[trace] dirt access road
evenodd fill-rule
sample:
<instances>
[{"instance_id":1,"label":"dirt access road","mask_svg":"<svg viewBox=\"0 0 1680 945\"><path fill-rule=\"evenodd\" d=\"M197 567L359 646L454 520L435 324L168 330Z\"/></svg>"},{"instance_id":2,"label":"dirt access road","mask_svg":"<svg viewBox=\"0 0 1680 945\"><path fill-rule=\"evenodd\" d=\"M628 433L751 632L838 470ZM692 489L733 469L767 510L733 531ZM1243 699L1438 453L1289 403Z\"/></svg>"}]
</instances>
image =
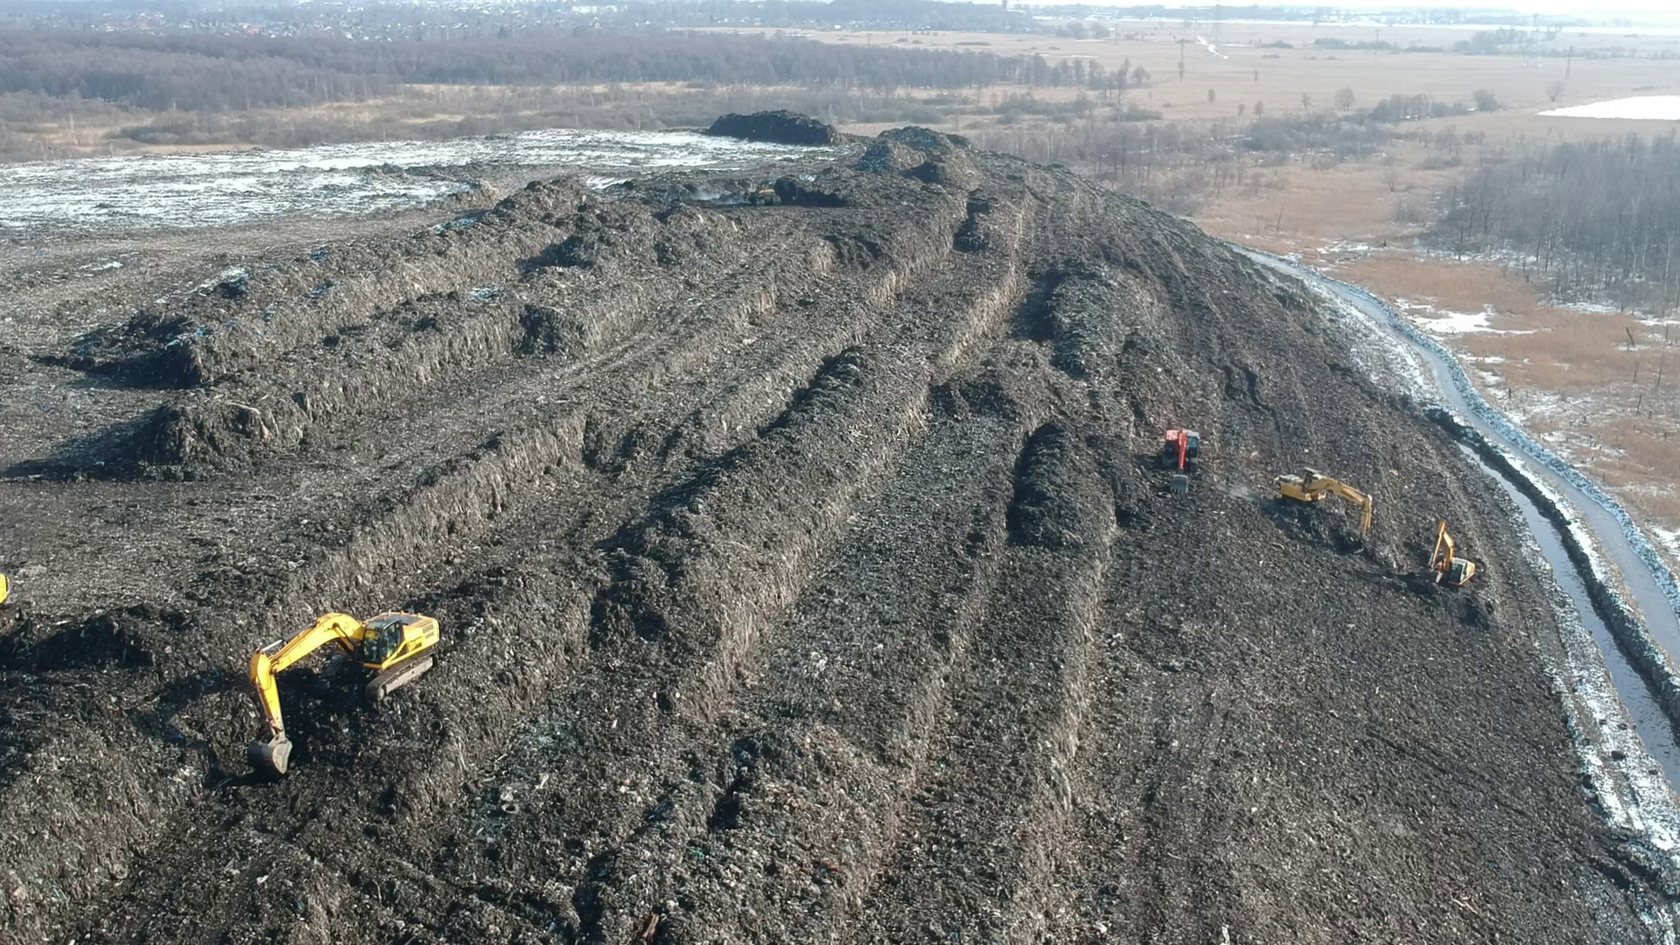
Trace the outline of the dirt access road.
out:
<instances>
[{"instance_id":1,"label":"dirt access road","mask_svg":"<svg viewBox=\"0 0 1680 945\"><path fill-rule=\"evenodd\" d=\"M1664 935L1668 882L1632 837L1605 828L1586 792L1552 665L1560 633L1547 595L1522 557L1505 500L1409 402L1366 379L1339 324L1308 294L1175 219L1056 171L909 131L779 178L780 206L728 206L689 198L747 191L758 180L648 179L598 194L562 181L535 185L451 225L276 246L161 267L82 294L51 278L8 299L0 563L19 579L0 624L0 936L20 942L1053 942L1639 941ZM284 676L294 772L281 782L251 777L242 748L260 729L242 674L251 650L334 608L366 615L395 607L435 613L446 629L436 670L377 709L362 705L349 668L326 662ZM1378 525L1361 547L1350 510L1282 508L1268 497L1272 476L1311 463L1374 492ZM1438 515L1450 518L1486 575L1465 592L1445 592L1419 576ZM1171 496L1153 458L1163 428L1197 426L1207 443L1188 496Z\"/></svg>"}]
</instances>

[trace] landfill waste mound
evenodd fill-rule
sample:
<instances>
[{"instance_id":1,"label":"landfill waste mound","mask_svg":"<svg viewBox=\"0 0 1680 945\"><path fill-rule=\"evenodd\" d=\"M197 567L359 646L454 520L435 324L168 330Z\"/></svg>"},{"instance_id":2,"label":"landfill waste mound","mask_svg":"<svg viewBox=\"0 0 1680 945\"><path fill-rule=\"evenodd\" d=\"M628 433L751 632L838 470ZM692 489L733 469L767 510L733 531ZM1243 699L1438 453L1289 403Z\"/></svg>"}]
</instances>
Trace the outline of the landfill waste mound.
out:
<instances>
[{"instance_id":1,"label":"landfill waste mound","mask_svg":"<svg viewBox=\"0 0 1680 945\"><path fill-rule=\"evenodd\" d=\"M0 622L0 939L10 942L432 943L1632 941L1651 937L1643 910L1669 888L1593 810L1546 662L1559 630L1498 492L1418 406L1370 381L1322 303L1174 218L1074 176L910 128L751 177L673 171L599 189L541 181L477 211L371 225L322 244L311 230L203 237L198 257L91 278L40 268L15 278L1 350L0 569L14 579ZM252 652L334 610L366 617L389 609L433 614L444 628L435 670L375 707L362 701L360 667L319 657L280 676L293 768L280 780L251 771L244 746L264 734L245 673ZM1375 495L1375 531L1361 541L1355 507L1280 505L1271 481L1309 464ZM1441 517L1483 569L1471 587L1439 588L1422 574ZM1159 459L1165 429L1200 431L1185 495Z\"/></svg>"},{"instance_id":2,"label":"landfill waste mound","mask_svg":"<svg viewBox=\"0 0 1680 945\"><path fill-rule=\"evenodd\" d=\"M703 132L708 135L738 138L751 141L804 146L821 146L841 143L846 137L829 125L805 115L780 110L745 114L730 113L719 117Z\"/></svg>"}]
</instances>

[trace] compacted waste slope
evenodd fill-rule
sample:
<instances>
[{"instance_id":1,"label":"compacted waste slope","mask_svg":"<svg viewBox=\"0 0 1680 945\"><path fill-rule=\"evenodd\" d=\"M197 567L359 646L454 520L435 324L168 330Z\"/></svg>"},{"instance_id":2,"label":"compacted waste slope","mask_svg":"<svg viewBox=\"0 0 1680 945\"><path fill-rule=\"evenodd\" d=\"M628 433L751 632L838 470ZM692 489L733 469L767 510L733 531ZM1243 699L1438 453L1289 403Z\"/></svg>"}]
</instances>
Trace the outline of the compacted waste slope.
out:
<instances>
[{"instance_id":1,"label":"compacted waste slope","mask_svg":"<svg viewBox=\"0 0 1680 945\"><path fill-rule=\"evenodd\" d=\"M657 176L598 191L554 180L429 228L272 253L148 283L91 333L52 332L53 311L13 302L31 341L0 351L0 381L19 404L82 389L104 421L96 435L64 435L48 411L11 410L19 437L0 486L0 565L16 573L19 600L0 614L0 934L17 942L1088 942L1607 941L1645 938L1640 912L1665 886L1602 827L1580 785L1567 722L1540 657L1558 631L1497 494L1412 404L1367 382L1320 304L1173 218L1073 177L914 128L811 157L762 205L735 199L767 182ZM279 782L252 775L242 749L261 729L243 679L249 652L328 611L424 610L445 627L436 669L377 709L360 703L355 669L321 659L282 677L294 772ZM1279 506L1270 480L1306 464L1374 493L1376 530L1361 543L1353 509ZM1446 592L1419 575L1440 516L1485 568L1472 588ZM1164 428L1184 425L1203 434L1188 495L1172 495L1156 458Z\"/></svg>"}]
</instances>

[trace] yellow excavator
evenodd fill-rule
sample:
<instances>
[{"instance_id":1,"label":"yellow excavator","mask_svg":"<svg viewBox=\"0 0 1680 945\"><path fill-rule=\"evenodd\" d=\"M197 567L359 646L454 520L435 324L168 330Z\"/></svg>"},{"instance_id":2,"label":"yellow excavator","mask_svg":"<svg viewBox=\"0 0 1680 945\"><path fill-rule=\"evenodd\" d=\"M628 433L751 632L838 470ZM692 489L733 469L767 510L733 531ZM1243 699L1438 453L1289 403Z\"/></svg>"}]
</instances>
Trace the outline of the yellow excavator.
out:
<instances>
[{"instance_id":1,"label":"yellow excavator","mask_svg":"<svg viewBox=\"0 0 1680 945\"><path fill-rule=\"evenodd\" d=\"M275 775L286 774L292 744L285 734L276 675L324 646L335 643L344 653L375 673L363 690L370 701L380 702L388 693L426 673L435 664L431 652L441 638L437 619L419 614L394 612L381 614L364 623L344 613L328 613L310 628L287 641L276 641L254 653L250 665L250 677L259 707L264 712L271 734L267 741L253 743L248 750L252 765Z\"/></svg>"},{"instance_id":2,"label":"yellow excavator","mask_svg":"<svg viewBox=\"0 0 1680 945\"><path fill-rule=\"evenodd\" d=\"M0 605L4 605L9 595L9 582L5 574L0 574Z\"/></svg>"},{"instance_id":3,"label":"yellow excavator","mask_svg":"<svg viewBox=\"0 0 1680 945\"><path fill-rule=\"evenodd\" d=\"M1333 493L1362 508L1361 535L1366 537L1371 529L1375 503L1371 496L1336 479L1325 476L1311 468L1306 468L1303 476L1283 475L1276 478L1275 483L1280 496L1307 503L1315 503Z\"/></svg>"},{"instance_id":4,"label":"yellow excavator","mask_svg":"<svg viewBox=\"0 0 1680 945\"><path fill-rule=\"evenodd\" d=\"M1456 543L1448 531L1446 522L1441 520L1438 527L1437 542L1431 558L1430 567L1436 572L1435 581L1439 584L1444 578L1451 587L1462 587L1477 574L1477 564L1467 559L1456 557Z\"/></svg>"}]
</instances>

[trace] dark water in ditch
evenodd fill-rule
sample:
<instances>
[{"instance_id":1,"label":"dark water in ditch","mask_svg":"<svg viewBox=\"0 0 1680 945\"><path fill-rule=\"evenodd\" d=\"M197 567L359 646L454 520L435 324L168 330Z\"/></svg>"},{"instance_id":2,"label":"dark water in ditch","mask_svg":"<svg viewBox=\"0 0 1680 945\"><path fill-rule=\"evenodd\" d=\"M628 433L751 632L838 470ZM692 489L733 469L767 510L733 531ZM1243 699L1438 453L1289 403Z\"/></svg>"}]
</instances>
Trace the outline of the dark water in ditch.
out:
<instances>
[{"instance_id":1,"label":"dark water in ditch","mask_svg":"<svg viewBox=\"0 0 1680 945\"><path fill-rule=\"evenodd\" d=\"M1612 682L1642 743L1662 768L1672 789L1680 790L1680 745L1675 728L1659 705L1647 681L1633 668L1593 605L1584 580L1567 553L1558 526L1544 516L1532 500L1503 475L1466 448L1465 453L1503 488L1520 512L1554 573L1557 584L1569 597L1600 652ZM1645 630L1670 657L1680 655L1680 618L1648 566L1634 551L1617 518L1581 490L1538 462L1524 463L1533 474L1576 507L1602 552L1619 572L1629 595L1642 614ZM1450 367L1438 354L1416 344L1388 325L1386 313L1375 309L1369 301L1312 272L1266 254L1249 252L1250 259L1322 286L1372 317L1383 330L1424 357L1440 398L1490 442L1503 447L1514 456L1523 456L1523 451L1474 412L1452 380Z\"/></svg>"},{"instance_id":2,"label":"dark water in ditch","mask_svg":"<svg viewBox=\"0 0 1680 945\"><path fill-rule=\"evenodd\" d=\"M1671 785L1680 785L1680 747L1673 728L1657 702L1647 682L1626 659L1607 626L1596 611L1586 586L1566 551L1557 525L1543 515L1530 498L1499 472L1486 464L1467 446L1462 449L1468 458L1496 481L1519 510L1554 573L1557 584L1568 596L1599 649L1616 691L1626 707L1640 739L1654 759L1660 764Z\"/></svg>"}]
</instances>

